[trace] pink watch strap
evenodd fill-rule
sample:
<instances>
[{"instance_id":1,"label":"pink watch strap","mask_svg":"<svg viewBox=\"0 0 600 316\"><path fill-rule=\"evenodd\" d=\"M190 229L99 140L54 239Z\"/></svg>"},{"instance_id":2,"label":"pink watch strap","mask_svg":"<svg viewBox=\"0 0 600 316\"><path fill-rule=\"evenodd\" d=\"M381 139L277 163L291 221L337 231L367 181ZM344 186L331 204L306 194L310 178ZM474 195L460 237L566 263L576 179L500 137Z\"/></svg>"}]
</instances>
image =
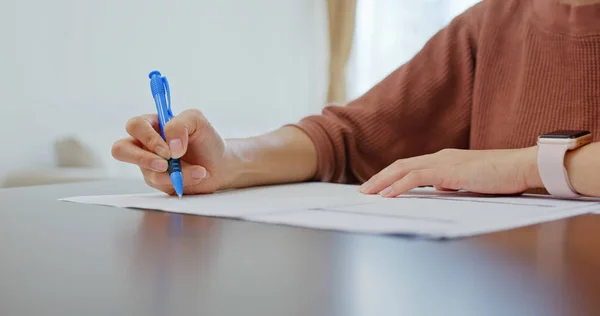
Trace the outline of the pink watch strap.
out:
<instances>
[{"instance_id":1,"label":"pink watch strap","mask_svg":"<svg viewBox=\"0 0 600 316\"><path fill-rule=\"evenodd\" d=\"M564 156L569 148L569 144L539 144L537 157L539 174L546 189L551 195L562 198L575 198L580 197L571 186L566 169L564 165Z\"/></svg>"}]
</instances>

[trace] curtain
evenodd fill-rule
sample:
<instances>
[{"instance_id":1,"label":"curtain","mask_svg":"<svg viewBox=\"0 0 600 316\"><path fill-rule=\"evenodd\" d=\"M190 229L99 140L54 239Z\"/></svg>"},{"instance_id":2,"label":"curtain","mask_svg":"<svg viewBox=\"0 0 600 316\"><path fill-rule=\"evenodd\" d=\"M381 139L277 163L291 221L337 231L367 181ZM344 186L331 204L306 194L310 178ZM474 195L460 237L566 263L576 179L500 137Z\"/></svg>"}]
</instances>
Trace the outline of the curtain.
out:
<instances>
[{"instance_id":1,"label":"curtain","mask_svg":"<svg viewBox=\"0 0 600 316\"><path fill-rule=\"evenodd\" d=\"M358 0L356 11L356 20L351 55L349 59L346 79L347 93L346 98L353 99L363 94L392 71L409 60L422 48L426 41L447 24L456 16L480 0Z\"/></svg>"},{"instance_id":2,"label":"curtain","mask_svg":"<svg viewBox=\"0 0 600 316\"><path fill-rule=\"evenodd\" d=\"M340 103L345 102L347 97L346 84L346 68L352 47L353 35L355 28L356 0L328 0L327 6L328 12L329 39L330 49L329 72L328 103Z\"/></svg>"}]
</instances>

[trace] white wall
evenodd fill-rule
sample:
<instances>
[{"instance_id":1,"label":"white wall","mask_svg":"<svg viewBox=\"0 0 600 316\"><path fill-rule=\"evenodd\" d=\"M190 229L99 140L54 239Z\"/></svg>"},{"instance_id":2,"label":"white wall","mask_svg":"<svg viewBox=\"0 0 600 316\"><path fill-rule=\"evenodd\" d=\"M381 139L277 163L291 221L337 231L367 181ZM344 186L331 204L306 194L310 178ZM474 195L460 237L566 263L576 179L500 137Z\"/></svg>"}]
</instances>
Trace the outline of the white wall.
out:
<instances>
[{"instance_id":1,"label":"white wall","mask_svg":"<svg viewBox=\"0 0 600 316\"><path fill-rule=\"evenodd\" d=\"M124 132L124 124L129 117L155 111L149 90L147 73L156 68L169 78L172 90L173 108L176 113L188 108L200 108L224 134L270 129L320 110L325 101L327 53L325 11L323 0L143 0L4 0L0 12L0 89L2 117L0 127L0 179L10 171L31 166L53 165L52 143L56 138L69 133L92 135L111 142L116 135Z\"/></svg>"}]
</instances>

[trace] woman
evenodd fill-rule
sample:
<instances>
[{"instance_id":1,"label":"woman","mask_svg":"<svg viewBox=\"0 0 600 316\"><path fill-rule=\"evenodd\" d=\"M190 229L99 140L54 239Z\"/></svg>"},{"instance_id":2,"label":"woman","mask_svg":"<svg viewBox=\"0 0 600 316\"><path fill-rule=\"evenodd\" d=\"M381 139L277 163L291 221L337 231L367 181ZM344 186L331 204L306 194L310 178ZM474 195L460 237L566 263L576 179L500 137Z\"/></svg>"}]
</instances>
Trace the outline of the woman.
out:
<instances>
[{"instance_id":1,"label":"woman","mask_svg":"<svg viewBox=\"0 0 600 316\"><path fill-rule=\"evenodd\" d=\"M516 194L534 189L545 189L558 197L600 196L600 144L586 141L599 139L600 83L600 0L484 0L459 16L432 38L413 59L393 72L364 95L344 106L328 105L321 115L308 117L297 123L259 137L223 140L198 110L187 110L176 117L165 126L166 142L159 136L156 114L136 117L127 122L127 131L132 137L116 141L112 155L119 160L139 165L148 185L171 194L173 190L167 171L167 158L182 158L185 194L208 193L227 188L312 180L361 184L362 193L394 197L418 186L432 185L441 190L459 190L495 194ZM570 139L580 139L579 148L566 151ZM587 130L592 134L566 132L557 130ZM538 135L552 133L542 138L544 145L537 145Z\"/></svg>"}]
</instances>

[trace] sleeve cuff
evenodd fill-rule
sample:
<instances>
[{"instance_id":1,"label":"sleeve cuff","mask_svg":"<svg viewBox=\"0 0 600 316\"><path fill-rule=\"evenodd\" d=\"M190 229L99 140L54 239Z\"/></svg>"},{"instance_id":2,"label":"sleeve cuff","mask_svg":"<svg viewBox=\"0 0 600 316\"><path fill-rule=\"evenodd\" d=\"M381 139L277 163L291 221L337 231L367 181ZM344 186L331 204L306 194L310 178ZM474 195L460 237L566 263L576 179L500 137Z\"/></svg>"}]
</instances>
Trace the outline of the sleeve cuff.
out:
<instances>
[{"instance_id":1,"label":"sleeve cuff","mask_svg":"<svg viewBox=\"0 0 600 316\"><path fill-rule=\"evenodd\" d=\"M335 173L335 157L333 145L329 136L325 128L312 117L307 117L295 124L291 124L288 126L294 126L298 128L308 135L313 142L316 148L318 159L318 164L317 171L312 181L331 182Z\"/></svg>"}]
</instances>

